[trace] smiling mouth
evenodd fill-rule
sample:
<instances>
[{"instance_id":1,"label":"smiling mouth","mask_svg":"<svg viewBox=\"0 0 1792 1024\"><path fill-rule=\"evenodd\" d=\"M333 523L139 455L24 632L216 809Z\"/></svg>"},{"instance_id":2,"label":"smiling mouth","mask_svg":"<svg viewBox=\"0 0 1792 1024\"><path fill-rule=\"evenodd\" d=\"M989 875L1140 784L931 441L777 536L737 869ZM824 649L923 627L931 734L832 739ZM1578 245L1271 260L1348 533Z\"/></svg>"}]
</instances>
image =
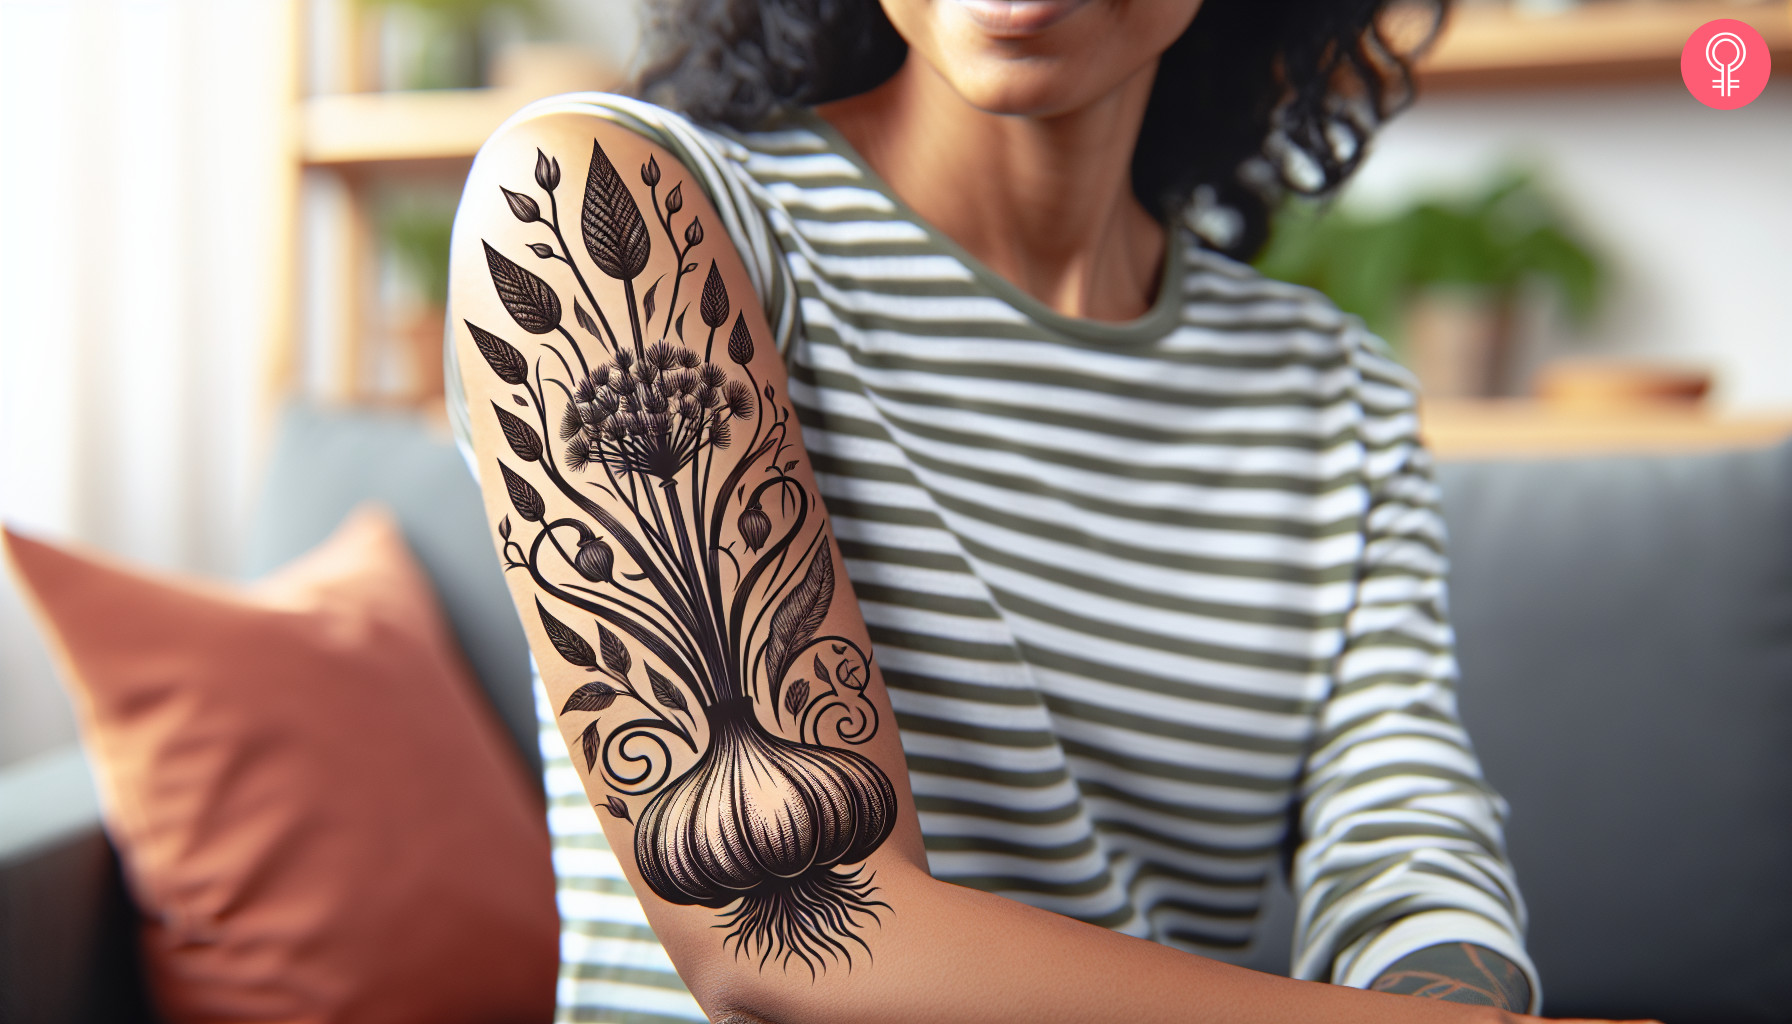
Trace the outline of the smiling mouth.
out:
<instances>
[{"instance_id":1,"label":"smiling mouth","mask_svg":"<svg viewBox=\"0 0 1792 1024\"><path fill-rule=\"evenodd\" d=\"M1021 38L1042 33L1082 7L1089 0L955 0L956 5L983 31L998 38Z\"/></svg>"}]
</instances>

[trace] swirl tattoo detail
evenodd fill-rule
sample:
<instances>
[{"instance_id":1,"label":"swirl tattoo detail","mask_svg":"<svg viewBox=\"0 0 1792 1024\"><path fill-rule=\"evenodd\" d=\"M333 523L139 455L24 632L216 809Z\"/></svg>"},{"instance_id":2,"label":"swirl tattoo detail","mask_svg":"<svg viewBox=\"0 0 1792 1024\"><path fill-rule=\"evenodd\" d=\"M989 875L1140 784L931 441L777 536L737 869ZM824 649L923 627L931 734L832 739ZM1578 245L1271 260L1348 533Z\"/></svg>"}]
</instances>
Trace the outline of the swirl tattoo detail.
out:
<instances>
[{"instance_id":1,"label":"swirl tattoo detail","mask_svg":"<svg viewBox=\"0 0 1792 1024\"><path fill-rule=\"evenodd\" d=\"M887 909L863 864L890 836L898 812L894 787L876 762L849 748L870 741L880 724L867 695L873 656L850 638L820 633L836 598L834 555L817 496L794 474L791 407L750 371L756 343L712 258L695 302L678 308L683 281L701 267L691 256L706 238L698 218L676 227L685 200L682 181L660 195L661 169L652 157L639 169L653 218L675 261L666 307L658 306L664 275L636 295L655 243L639 200L594 139L577 221L583 252L574 252L561 229L559 160L537 150L534 194L501 189L512 215L542 233L527 249L575 285L570 329L560 291L487 241L483 251L493 288L515 325L534 339L527 352L490 329L464 321L474 346L509 391L514 410L494 401L490 410L510 452L497 463L511 510L497 525L504 568L532 580L538 619L559 658L592 677L568 696L558 713L587 719L577 741L579 759L610 791L600 808L634 826L633 851L648 887L668 903L715 909L734 952L816 971L868 948L859 932ZM590 286L592 270L621 283L624 309L606 308Z\"/></svg>"}]
</instances>

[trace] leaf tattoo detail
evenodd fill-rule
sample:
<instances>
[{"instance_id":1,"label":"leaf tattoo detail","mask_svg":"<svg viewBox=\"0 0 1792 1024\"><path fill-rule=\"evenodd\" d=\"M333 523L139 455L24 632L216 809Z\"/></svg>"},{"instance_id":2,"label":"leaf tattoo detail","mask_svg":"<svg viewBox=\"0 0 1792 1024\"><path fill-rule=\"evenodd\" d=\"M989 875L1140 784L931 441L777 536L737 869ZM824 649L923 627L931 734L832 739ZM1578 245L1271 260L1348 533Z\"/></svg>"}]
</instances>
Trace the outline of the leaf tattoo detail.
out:
<instances>
[{"instance_id":1,"label":"leaf tattoo detail","mask_svg":"<svg viewBox=\"0 0 1792 1024\"><path fill-rule=\"evenodd\" d=\"M532 462L539 461L542 455L542 441L536 430L519 417L493 403L492 407L497 416L503 433L513 453L522 460Z\"/></svg>"},{"instance_id":2,"label":"leaf tattoo detail","mask_svg":"<svg viewBox=\"0 0 1792 1024\"><path fill-rule=\"evenodd\" d=\"M614 795L606 795L604 809L611 815L624 821L632 822L628 809L625 803Z\"/></svg>"},{"instance_id":3,"label":"leaf tattoo detail","mask_svg":"<svg viewBox=\"0 0 1792 1024\"><path fill-rule=\"evenodd\" d=\"M508 494L514 508L523 519L533 522L540 522L545 514L545 504L538 490L526 480L499 461L499 465Z\"/></svg>"},{"instance_id":4,"label":"leaf tattoo detail","mask_svg":"<svg viewBox=\"0 0 1792 1024\"><path fill-rule=\"evenodd\" d=\"M541 622L553 646L566 661L575 666L589 669L596 668L596 654L588 643L572 629L551 615L537 598L536 603Z\"/></svg>"},{"instance_id":5,"label":"leaf tattoo detail","mask_svg":"<svg viewBox=\"0 0 1792 1024\"><path fill-rule=\"evenodd\" d=\"M593 682L581 686L571 694L561 710L562 715L574 712L596 712L606 710L619 695L620 691L603 682Z\"/></svg>"},{"instance_id":6,"label":"leaf tattoo detail","mask_svg":"<svg viewBox=\"0 0 1792 1024\"><path fill-rule=\"evenodd\" d=\"M488 243L482 241L490 274L501 301L517 324L531 334L544 334L555 330L560 325L562 310L558 296L544 280L498 252Z\"/></svg>"},{"instance_id":7,"label":"leaf tattoo detail","mask_svg":"<svg viewBox=\"0 0 1792 1024\"><path fill-rule=\"evenodd\" d=\"M663 280L663 276L655 281L645 294L643 301L643 321L652 321L656 307L656 293L658 284Z\"/></svg>"},{"instance_id":8,"label":"leaf tattoo detail","mask_svg":"<svg viewBox=\"0 0 1792 1024\"><path fill-rule=\"evenodd\" d=\"M639 207L601 146L594 140L581 215L582 235L590 258L607 275L618 280L633 280L645 269L651 247L649 235Z\"/></svg>"},{"instance_id":9,"label":"leaf tattoo detail","mask_svg":"<svg viewBox=\"0 0 1792 1024\"><path fill-rule=\"evenodd\" d=\"M594 337L601 341L603 337L596 322L575 297L575 317L579 325Z\"/></svg>"},{"instance_id":10,"label":"leaf tattoo detail","mask_svg":"<svg viewBox=\"0 0 1792 1024\"><path fill-rule=\"evenodd\" d=\"M763 650L767 676L772 683L774 701L781 680L796 652L808 643L827 616L833 600L834 576L829 543L824 538L813 557L801 583L787 594L772 617L769 637Z\"/></svg>"},{"instance_id":11,"label":"leaf tattoo detail","mask_svg":"<svg viewBox=\"0 0 1792 1024\"><path fill-rule=\"evenodd\" d=\"M539 204L532 198L500 186L501 191L504 195L511 210L517 219L525 223L531 223L541 219Z\"/></svg>"},{"instance_id":12,"label":"leaf tattoo detail","mask_svg":"<svg viewBox=\"0 0 1792 1024\"><path fill-rule=\"evenodd\" d=\"M660 704L668 708L688 713L688 705L682 693L666 678L649 665L647 671L653 694Z\"/></svg>"},{"instance_id":13,"label":"leaf tattoo detail","mask_svg":"<svg viewBox=\"0 0 1792 1024\"><path fill-rule=\"evenodd\" d=\"M622 641L598 622L599 636L599 645L605 666L618 675L626 677L632 665L631 656Z\"/></svg>"},{"instance_id":14,"label":"leaf tattoo detail","mask_svg":"<svg viewBox=\"0 0 1792 1024\"><path fill-rule=\"evenodd\" d=\"M828 671L818 654L814 657L812 666L815 674L821 683L825 685L830 684L832 680Z\"/></svg>"},{"instance_id":15,"label":"leaf tattoo detail","mask_svg":"<svg viewBox=\"0 0 1792 1024\"><path fill-rule=\"evenodd\" d=\"M713 259L700 298L700 315L704 323L712 329L720 328L726 321L730 308L728 293Z\"/></svg>"},{"instance_id":16,"label":"leaf tattoo detail","mask_svg":"<svg viewBox=\"0 0 1792 1024\"><path fill-rule=\"evenodd\" d=\"M807 679L798 678L791 686L785 696L785 708L793 716L799 715L801 711L808 703L809 691L809 684Z\"/></svg>"},{"instance_id":17,"label":"leaf tattoo detail","mask_svg":"<svg viewBox=\"0 0 1792 1024\"><path fill-rule=\"evenodd\" d=\"M593 771L600 752L599 734L597 722L593 721L587 725L581 734L581 741L582 751L586 760L588 773Z\"/></svg>"},{"instance_id":18,"label":"leaf tattoo detail","mask_svg":"<svg viewBox=\"0 0 1792 1024\"><path fill-rule=\"evenodd\" d=\"M521 352L504 340L468 321L462 320L473 336L477 348L499 378L512 385L523 385L528 379L529 366Z\"/></svg>"},{"instance_id":19,"label":"leaf tattoo detail","mask_svg":"<svg viewBox=\"0 0 1792 1024\"><path fill-rule=\"evenodd\" d=\"M754 346L749 329L744 321L744 314L737 313L734 325L730 335L727 350L730 359L736 363L744 366L751 362L754 354Z\"/></svg>"},{"instance_id":20,"label":"leaf tattoo detail","mask_svg":"<svg viewBox=\"0 0 1792 1024\"><path fill-rule=\"evenodd\" d=\"M534 172L536 181L539 186L550 193L556 189L561 179L561 174L557 158L550 160L543 151L538 148L537 153L537 159Z\"/></svg>"}]
</instances>

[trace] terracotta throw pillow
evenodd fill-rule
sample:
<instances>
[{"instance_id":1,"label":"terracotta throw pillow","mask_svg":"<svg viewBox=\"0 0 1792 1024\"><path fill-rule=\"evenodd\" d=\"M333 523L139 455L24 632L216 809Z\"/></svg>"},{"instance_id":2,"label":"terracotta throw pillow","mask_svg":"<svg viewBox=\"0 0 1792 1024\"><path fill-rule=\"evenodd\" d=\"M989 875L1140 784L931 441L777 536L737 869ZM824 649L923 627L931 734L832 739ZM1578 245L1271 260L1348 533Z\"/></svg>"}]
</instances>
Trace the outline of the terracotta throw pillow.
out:
<instances>
[{"instance_id":1,"label":"terracotta throw pillow","mask_svg":"<svg viewBox=\"0 0 1792 1024\"><path fill-rule=\"evenodd\" d=\"M7 533L6 547L60 654L100 784L107 822L144 918L143 948L154 999L169 1022L547 1022L553 1013L558 923L543 803L475 690L426 579L387 513L362 509L308 556L247 589L150 574Z\"/></svg>"}]
</instances>

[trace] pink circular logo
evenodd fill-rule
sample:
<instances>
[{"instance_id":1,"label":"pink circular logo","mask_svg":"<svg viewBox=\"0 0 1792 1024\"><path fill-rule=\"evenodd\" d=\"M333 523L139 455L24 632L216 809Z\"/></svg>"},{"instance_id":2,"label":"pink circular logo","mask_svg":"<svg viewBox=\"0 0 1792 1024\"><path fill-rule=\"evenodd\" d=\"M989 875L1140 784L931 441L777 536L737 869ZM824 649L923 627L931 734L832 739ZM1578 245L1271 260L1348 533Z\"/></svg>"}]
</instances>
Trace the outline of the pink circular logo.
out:
<instances>
[{"instance_id":1,"label":"pink circular logo","mask_svg":"<svg viewBox=\"0 0 1792 1024\"><path fill-rule=\"evenodd\" d=\"M1770 76L1771 60L1767 45L1760 34L1744 22L1731 19L1716 19L1706 23L1693 32L1682 51L1681 66L1683 81L1693 97L1708 107L1725 110L1737 109L1753 101L1763 90Z\"/></svg>"}]
</instances>

